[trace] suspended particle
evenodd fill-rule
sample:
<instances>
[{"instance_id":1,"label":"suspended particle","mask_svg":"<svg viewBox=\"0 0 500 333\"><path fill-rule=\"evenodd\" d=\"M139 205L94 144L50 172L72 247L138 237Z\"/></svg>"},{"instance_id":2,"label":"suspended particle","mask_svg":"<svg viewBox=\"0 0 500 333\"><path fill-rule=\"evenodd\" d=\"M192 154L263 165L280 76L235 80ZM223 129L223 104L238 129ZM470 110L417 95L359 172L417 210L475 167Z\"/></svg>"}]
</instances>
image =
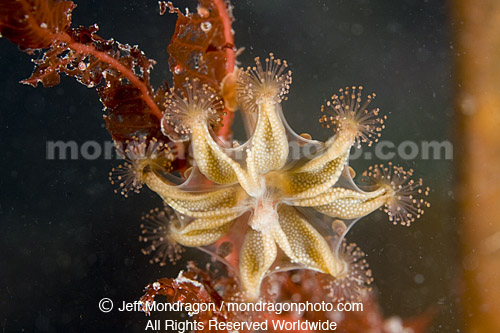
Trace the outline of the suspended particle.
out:
<instances>
[{"instance_id":1,"label":"suspended particle","mask_svg":"<svg viewBox=\"0 0 500 333\"><path fill-rule=\"evenodd\" d=\"M206 8L199 5L197 8L197 12L200 17L203 18L208 18L210 13L210 11Z\"/></svg>"},{"instance_id":2,"label":"suspended particle","mask_svg":"<svg viewBox=\"0 0 500 333\"><path fill-rule=\"evenodd\" d=\"M78 64L78 69L81 71L85 71L87 68L87 64L85 62L81 61Z\"/></svg>"},{"instance_id":3,"label":"suspended particle","mask_svg":"<svg viewBox=\"0 0 500 333\"><path fill-rule=\"evenodd\" d=\"M200 24L200 27L202 31L207 32L211 30L212 29L212 25L209 21L205 21Z\"/></svg>"},{"instance_id":4,"label":"suspended particle","mask_svg":"<svg viewBox=\"0 0 500 333\"><path fill-rule=\"evenodd\" d=\"M174 74L179 75L181 72L182 74L183 68L181 65L177 64L178 65L175 65L173 70Z\"/></svg>"}]
</instances>

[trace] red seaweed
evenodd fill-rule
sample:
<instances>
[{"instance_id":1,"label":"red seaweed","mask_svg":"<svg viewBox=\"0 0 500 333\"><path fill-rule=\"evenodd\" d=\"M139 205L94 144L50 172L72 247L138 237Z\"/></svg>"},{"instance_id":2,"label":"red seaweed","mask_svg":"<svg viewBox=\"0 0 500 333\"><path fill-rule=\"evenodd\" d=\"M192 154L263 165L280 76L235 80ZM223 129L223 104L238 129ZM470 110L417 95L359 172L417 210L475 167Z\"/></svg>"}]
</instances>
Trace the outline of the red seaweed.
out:
<instances>
[{"instance_id":1,"label":"red seaweed","mask_svg":"<svg viewBox=\"0 0 500 333\"><path fill-rule=\"evenodd\" d=\"M0 34L20 46L25 52L32 54L39 49L43 54L36 60L33 75L21 82L35 87L40 83L46 87L51 87L60 83L60 74L63 73L74 78L88 87L96 87L105 109L104 117L107 129L117 143L124 143L139 137L169 142L161 130L167 83L156 89L150 84L150 72L156 62L150 59L137 47L102 38L97 35L98 26L71 28L71 12L76 6L72 1L36 0L8 0L0 3ZM173 87L182 89L182 84L186 77L198 78L219 92L222 79L234 68L235 56L231 26L232 16L226 9L227 4L220 0L206 1L201 2L197 13L184 15L170 3L161 3L163 13L168 6L170 12L178 14L177 25L169 47L171 69L174 79ZM222 136L229 136L231 117L226 116ZM178 167L184 166L184 161ZM184 150L179 146L178 151Z\"/></svg>"}]
</instances>

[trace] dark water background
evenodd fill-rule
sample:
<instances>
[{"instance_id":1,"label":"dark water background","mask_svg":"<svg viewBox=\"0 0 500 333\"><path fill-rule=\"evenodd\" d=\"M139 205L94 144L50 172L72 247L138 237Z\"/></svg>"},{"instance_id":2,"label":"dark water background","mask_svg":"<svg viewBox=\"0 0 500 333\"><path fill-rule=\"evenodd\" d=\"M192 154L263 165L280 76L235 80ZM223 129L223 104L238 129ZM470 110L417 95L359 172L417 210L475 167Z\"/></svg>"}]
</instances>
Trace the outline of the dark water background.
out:
<instances>
[{"instance_id":1,"label":"dark water background","mask_svg":"<svg viewBox=\"0 0 500 333\"><path fill-rule=\"evenodd\" d=\"M142 332L147 321L143 313L99 312L97 304L102 297L109 297L117 303L138 300L145 285L161 277L174 277L183 266L163 268L148 264L149 258L142 255L137 239L141 214L161 205L159 198L148 190L127 200L113 193L107 172L120 161L101 158L94 160L46 160L46 141L73 140L80 145L90 140L102 143L111 140L102 121L102 108L95 90L87 88L64 76L61 85L48 89L23 86L17 82L29 76L33 67L28 57L6 40L0 40L0 131L2 152L0 156L0 329L6 332L31 331L119 331ZM252 64L254 56L266 56L270 51L288 61L294 73L294 82L287 102L282 105L290 125L299 133L308 132L318 139L325 139L330 135L317 124L320 105L334 92L345 85L362 84L367 92L376 91L376 103L389 118L382 138L398 145L407 139L415 142L451 140L453 79L451 58L453 47L448 29L448 10L443 1L402 0L302 1L239 1L234 1L236 44L247 49L239 59L244 66ZM453 173L453 160L416 158L408 161L396 156L393 161L416 171L433 190L430 197L433 207L410 228L392 226L381 212L361 219L348 237L364 249L374 274L376 288L385 316L415 317L431 307L439 311L432 332L455 332L460 327L456 304L457 274L456 222L451 218ZM152 74L155 85L169 77L166 48L174 29L175 15L158 16L157 1L79 1L73 16L73 26L98 23L102 37L138 45L149 57L159 61ZM350 163L359 173L368 166L382 161L376 159L358 158ZM195 250L187 253L186 258L206 261L206 256ZM194 3L179 0L175 4L195 9Z\"/></svg>"}]
</instances>

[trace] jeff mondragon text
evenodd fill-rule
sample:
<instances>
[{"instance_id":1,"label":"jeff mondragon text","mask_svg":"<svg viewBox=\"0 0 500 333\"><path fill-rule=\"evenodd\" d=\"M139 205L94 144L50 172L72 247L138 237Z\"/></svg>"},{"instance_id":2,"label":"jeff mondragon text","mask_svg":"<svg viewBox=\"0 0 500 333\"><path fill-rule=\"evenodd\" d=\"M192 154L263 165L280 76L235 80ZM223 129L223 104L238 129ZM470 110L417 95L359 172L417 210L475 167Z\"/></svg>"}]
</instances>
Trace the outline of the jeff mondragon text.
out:
<instances>
[{"instance_id":1,"label":"jeff mondragon text","mask_svg":"<svg viewBox=\"0 0 500 333\"><path fill-rule=\"evenodd\" d=\"M226 302L222 301L220 305L213 303L183 303L177 302L173 303L165 302L142 302L138 301L134 302L126 302L124 301L118 311L143 311L150 312L173 311L186 311L190 316L203 312L272 312L279 315L284 312L294 312L298 313L316 311L320 312L345 311L363 311L363 303L336 303L320 302L316 303L310 302L288 303L275 303L262 301L249 303L241 302Z\"/></svg>"}]
</instances>

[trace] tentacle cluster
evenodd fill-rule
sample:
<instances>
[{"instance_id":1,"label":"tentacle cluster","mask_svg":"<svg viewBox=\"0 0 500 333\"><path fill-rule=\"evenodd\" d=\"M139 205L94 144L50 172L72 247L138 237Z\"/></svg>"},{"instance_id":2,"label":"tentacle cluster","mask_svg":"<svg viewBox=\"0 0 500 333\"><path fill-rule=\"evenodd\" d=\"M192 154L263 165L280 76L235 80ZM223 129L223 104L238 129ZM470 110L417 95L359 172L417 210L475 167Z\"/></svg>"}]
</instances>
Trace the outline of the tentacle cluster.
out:
<instances>
[{"instance_id":1,"label":"tentacle cluster","mask_svg":"<svg viewBox=\"0 0 500 333\"><path fill-rule=\"evenodd\" d=\"M236 84L236 92L239 101L245 111L253 112L257 111L257 107L263 100L267 101L271 100L279 103L285 99L292 82L291 70L287 70L288 65L286 61L275 58L273 53L270 53L269 58L265 58L265 65L263 66L259 57L255 57L256 66L250 67L239 72Z\"/></svg>"},{"instance_id":2,"label":"tentacle cluster","mask_svg":"<svg viewBox=\"0 0 500 333\"><path fill-rule=\"evenodd\" d=\"M384 122L387 118L386 116L379 117L380 108L375 108L371 110L366 109L376 96L374 93L367 95L366 100L362 100L362 86L357 86L343 88L339 90L339 94L334 94L326 104L327 108L323 105L320 112L326 113L319 120L323 127L329 128L333 128L337 131L344 129L351 129L355 132L356 140L355 138L357 148L360 148L361 143L367 143L369 147L380 138L381 132L385 127Z\"/></svg>"},{"instance_id":3,"label":"tentacle cluster","mask_svg":"<svg viewBox=\"0 0 500 333\"><path fill-rule=\"evenodd\" d=\"M339 302L359 301L362 297L364 292L370 289L370 286L373 281L372 273L365 258L365 253L354 243L349 244L343 239L339 253L341 260L344 264L344 268L329 285L329 287L331 293L330 297Z\"/></svg>"},{"instance_id":4,"label":"tentacle cluster","mask_svg":"<svg viewBox=\"0 0 500 333\"><path fill-rule=\"evenodd\" d=\"M420 196L428 196L429 192L429 187L424 187L421 177L416 180L411 178L414 172L412 169L405 171L402 167L396 166L389 162L386 167L382 164L373 166L363 172L364 182L370 184L380 186L384 186L388 188L389 196L382 209L388 214L389 220L395 224L399 224L408 226L417 219L424 213L424 208L430 207L430 204Z\"/></svg>"},{"instance_id":5,"label":"tentacle cluster","mask_svg":"<svg viewBox=\"0 0 500 333\"><path fill-rule=\"evenodd\" d=\"M187 141L192 131L193 125L207 123L210 125L216 126L220 124L223 115L224 103L219 97L216 91L206 84L200 84L198 79L189 80L187 78L184 85L181 89L171 89L166 101L165 110L162 122L162 127L163 133L173 141ZM167 129L173 129L173 132Z\"/></svg>"},{"instance_id":6,"label":"tentacle cluster","mask_svg":"<svg viewBox=\"0 0 500 333\"><path fill-rule=\"evenodd\" d=\"M114 193L120 193L126 197L131 193L139 193L143 186L143 172L146 167L152 167L166 171L170 171L173 157L169 147L164 143L159 141L155 138L149 140L145 137L139 138L135 136L133 140L128 140L123 144L116 145L116 150L119 155L126 160L126 162L111 170L109 174L109 179L112 184L118 186Z\"/></svg>"},{"instance_id":7,"label":"tentacle cluster","mask_svg":"<svg viewBox=\"0 0 500 333\"><path fill-rule=\"evenodd\" d=\"M167 260L174 264L181 258L181 254L185 249L174 240L171 236L171 228L179 228L179 222L172 209L165 207L165 209L159 209L159 208L152 210L147 214L142 217L141 230L141 234L139 237L139 241L149 244L146 247L142 249L143 254L148 255L154 254L153 258L150 261L150 263L157 263L161 266L166 266Z\"/></svg>"}]
</instances>

